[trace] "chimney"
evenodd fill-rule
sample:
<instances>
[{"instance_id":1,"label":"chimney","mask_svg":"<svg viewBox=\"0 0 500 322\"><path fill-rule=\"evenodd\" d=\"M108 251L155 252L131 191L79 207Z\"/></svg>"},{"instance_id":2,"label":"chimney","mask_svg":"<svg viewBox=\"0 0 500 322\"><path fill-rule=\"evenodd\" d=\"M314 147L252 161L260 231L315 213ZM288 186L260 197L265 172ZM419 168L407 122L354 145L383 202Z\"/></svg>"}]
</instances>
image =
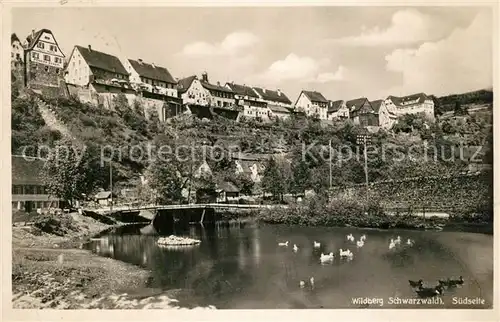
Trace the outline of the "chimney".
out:
<instances>
[{"instance_id":1,"label":"chimney","mask_svg":"<svg viewBox=\"0 0 500 322\"><path fill-rule=\"evenodd\" d=\"M140 58L139 57L138 61L141 65L143 62L144 61Z\"/></svg>"},{"instance_id":2,"label":"chimney","mask_svg":"<svg viewBox=\"0 0 500 322\"><path fill-rule=\"evenodd\" d=\"M218 81L217 81L217 86L221 87L220 86L220 82Z\"/></svg>"},{"instance_id":3,"label":"chimney","mask_svg":"<svg viewBox=\"0 0 500 322\"><path fill-rule=\"evenodd\" d=\"M207 72L203 72L202 75L202 81L208 83L208 76Z\"/></svg>"},{"instance_id":4,"label":"chimney","mask_svg":"<svg viewBox=\"0 0 500 322\"><path fill-rule=\"evenodd\" d=\"M277 89L278 96L281 96L281 92L280 89Z\"/></svg>"},{"instance_id":5,"label":"chimney","mask_svg":"<svg viewBox=\"0 0 500 322\"><path fill-rule=\"evenodd\" d=\"M266 93L266 88L263 88L263 92Z\"/></svg>"},{"instance_id":6,"label":"chimney","mask_svg":"<svg viewBox=\"0 0 500 322\"><path fill-rule=\"evenodd\" d=\"M36 30L32 29L31 33L32 41L34 39L35 35L35 31Z\"/></svg>"},{"instance_id":7,"label":"chimney","mask_svg":"<svg viewBox=\"0 0 500 322\"><path fill-rule=\"evenodd\" d=\"M155 68L155 64L153 63L151 63L152 67Z\"/></svg>"},{"instance_id":8,"label":"chimney","mask_svg":"<svg viewBox=\"0 0 500 322\"><path fill-rule=\"evenodd\" d=\"M89 51L93 50L92 49L90 43L88 46Z\"/></svg>"}]
</instances>

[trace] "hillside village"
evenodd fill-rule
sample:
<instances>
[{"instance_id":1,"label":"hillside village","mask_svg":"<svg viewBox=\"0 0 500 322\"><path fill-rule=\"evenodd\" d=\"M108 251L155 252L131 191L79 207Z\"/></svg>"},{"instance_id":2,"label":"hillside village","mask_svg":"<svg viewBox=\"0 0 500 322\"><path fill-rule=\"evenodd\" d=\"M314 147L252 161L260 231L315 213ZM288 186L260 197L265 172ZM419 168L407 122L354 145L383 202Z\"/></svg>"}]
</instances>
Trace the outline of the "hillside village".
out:
<instances>
[{"instance_id":1,"label":"hillside village","mask_svg":"<svg viewBox=\"0 0 500 322\"><path fill-rule=\"evenodd\" d=\"M432 120L434 117L434 99L423 92L401 97L390 95L372 100L364 97L358 98L326 98L322 93L312 90L303 90L294 101L279 89L262 88L246 84L237 84L233 82L223 84L210 78L205 71L200 76L194 75L183 78L173 77L167 67L140 59L120 58L88 45L75 45L67 58L57 43L57 37L48 28L32 32L23 42L14 33L11 38L13 68L17 70L25 85L34 90L46 90L59 91L78 98L83 102L89 102L104 108L112 108L114 97L123 92L130 104L137 100L141 102L146 110L156 109L161 121L165 121L168 115L175 115L181 112L203 115L207 108L215 109L215 113L225 110L237 112L230 114L232 118L255 118L263 120L285 119L296 113L326 121L342 119L351 119L354 123L373 131L383 128L389 130L401 115L423 113Z\"/></svg>"},{"instance_id":2,"label":"hillside village","mask_svg":"<svg viewBox=\"0 0 500 322\"><path fill-rule=\"evenodd\" d=\"M13 120L13 149L35 140L53 145L62 139L90 144L141 145L147 142L164 142L173 137L201 142L211 145L238 145L244 153L231 156L233 165L222 165L205 159L190 165L175 165L185 178L201 179L203 173L217 173L218 200L225 201L272 190L279 195L302 192L307 188L318 190L364 182L363 165L359 160L328 170L328 164L309 162L306 170L297 158L299 142L311 143L317 141L324 146L334 138L334 147L347 143L353 150L357 148L356 135L372 135L375 144L389 143L394 146L406 147L424 142L431 142L448 147L462 142L488 146L491 142L491 114L487 112L475 117L471 125L467 116L458 116L451 120L435 122L442 112L437 109L455 103L455 113L462 110L458 99L442 104L436 97L422 93L400 97L391 95L373 100L364 97L351 99L328 98L316 91L302 90L296 100L291 100L282 90L265 88L231 82L225 84L212 80L206 72L179 79L171 75L168 68L138 59L123 59L88 46L75 45L68 57L63 53L54 34L48 28L32 32L23 42L12 33L12 82L32 94L33 101L21 102L23 113L28 113L39 126L49 126L48 134L21 124L21 120ZM102 188L109 189L109 173L113 172L114 188L120 187L123 196L132 191L133 198L122 197L128 200L137 200L141 190L143 194L149 179L163 176L154 163L136 162L131 158L115 161L114 170L106 165L95 174ZM377 160L369 162L371 181L403 178L418 175L449 174L452 167L439 165L382 163ZM32 205L36 208L45 208L53 205L39 173L31 172L42 167L33 167L26 176L13 183L13 194L24 195L34 189L41 195ZM200 198L191 179L186 179L179 194L185 199ZM270 155L286 158L288 170L271 171L270 164ZM100 191L98 203L109 204L113 191ZM12 156L13 169L28 169L22 158ZM150 180L149 184L160 188L173 178L166 177L159 181ZM12 207L20 209L26 206L25 200L17 195ZM492 97L489 92L479 97L479 102L486 96L485 106L491 106ZM29 110L29 104L38 104L40 115ZM455 171L463 171L464 165L453 165ZM303 169L302 176L309 179L292 178ZM140 107L142 111L127 111L131 107ZM281 184L287 171L293 173ZM94 159L86 166L95 167ZM486 155L491 151L486 148L481 154ZM207 188L202 185L198 192Z\"/></svg>"}]
</instances>

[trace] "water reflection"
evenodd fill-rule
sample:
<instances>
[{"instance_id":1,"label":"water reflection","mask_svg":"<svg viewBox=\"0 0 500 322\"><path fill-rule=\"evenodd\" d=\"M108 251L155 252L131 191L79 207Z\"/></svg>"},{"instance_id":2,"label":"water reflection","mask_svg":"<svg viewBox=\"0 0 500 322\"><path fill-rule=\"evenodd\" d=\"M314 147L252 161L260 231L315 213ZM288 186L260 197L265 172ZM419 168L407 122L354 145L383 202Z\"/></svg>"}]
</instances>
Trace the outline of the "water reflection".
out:
<instances>
[{"instance_id":1,"label":"water reflection","mask_svg":"<svg viewBox=\"0 0 500 322\"><path fill-rule=\"evenodd\" d=\"M480 296L486 299L488 306L492 301L492 236L476 234L362 230L335 228L313 228L276 226L250 227L205 227L197 225L177 230L177 235L200 239L203 243L194 247L161 247L156 244L157 237L136 235L109 235L93 242L90 246L97 253L148 268L152 272L151 286L156 288L189 290L189 301L195 301L202 305L214 305L220 308L339 308L360 307L350 301L354 297L382 297L387 299L392 296L411 298L416 296L408 284L408 279L416 280L420 278L429 283L436 283L440 278L464 276L467 282L463 287L445 292L445 307L452 307L451 296ZM390 251L388 247L390 240L399 234L405 240L410 237L414 242L410 247L403 242ZM346 231L352 232L357 239L363 234L368 235L363 247L356 247L356 243L346 240ZM330 252L336 253L333 261L321 265L319 256ZM352 250L353 258L339 258L339 248ZM278 247L278 241L290 240L289 247ZM314 277L314 289L306 284ZM313 241L321 242L320 247L313 247ZM298 244L298 252L292 250L293 244ZM300 288L300 281L305 281L305 287Z\"/></svg>"}]
</instances>

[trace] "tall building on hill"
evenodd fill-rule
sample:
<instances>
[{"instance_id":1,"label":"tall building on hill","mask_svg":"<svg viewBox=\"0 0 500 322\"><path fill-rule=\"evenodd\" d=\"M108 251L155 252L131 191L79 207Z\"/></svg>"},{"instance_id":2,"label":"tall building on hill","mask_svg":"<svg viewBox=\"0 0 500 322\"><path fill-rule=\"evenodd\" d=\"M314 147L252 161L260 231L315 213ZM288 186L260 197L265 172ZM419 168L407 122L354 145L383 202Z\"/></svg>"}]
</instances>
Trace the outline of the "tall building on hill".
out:
<instances>
[{"instance_id":1,"label":"tall building on hill","mask_svg":"<svg viewBox=\"0 0 500 322\"><path fill-rule=\"evenodd\" d=\"M418 93L410 95L401 97L393 96L388 96L384 101L385 104L390 111L399 116L406 114L415 114L422 113L426 115L429 119L434 119L434 102L432 98L424 93Z\"/></svg>"},{"instance_id":2,"label":"tall building on hill","mask_svg":"<svg viewBox=\"0 0 500 322\"><path fill-rule=\"evenodd\" d=\"M65 57L52 32L46 28L35 32L34 30L26 39L24 54L25 72L25 83L29 88L38 89L42 87L59 87L63 76L64 62Z\"/></svg>"},{"instance_id":3,"label":"tall building on hill","mask_svg":"<svg viewBox=\"0 0 500 322\"><path fill-rule=\"evenodd\" d=\"M81 101L91 102L109 108L113 106L113 100L118 94L123 93L127 98L128 102L132 105L136 98L136 93L129 81L129 73L117 57L94 49L89 45L88 47L76 46L74 47L67 65L65 79L71 94L79 97Z\"/></svg>"},{"instance_id":4,"label":"tall building on hill","mask_svg":"<svg viewBox=\"0 0 500 322\"><path fill-rule=\"evenodd\" d=\"M156 110L160 119L164 122L169 112L165 109L174 109L182 105L182 100L178 97L177 82L170 73L167 68L159 66L153 63L147 63L140 59L135 60L129 59L123 62L124 66L130 75L130 82L133 88L137 91L139 100L143 105L145 109L145 115L148 116L152 108Z\"/></svg>"},{"instance_id":5,"label":"tall building on hill","mask_svg":"<svg viewBox=\"0 0 500 322\"><path fill-rule=\"evenodd\" d=\"M329 101L320 93L316 91L308 91L302 90L295 104L295 108L297 111L304 112L308 116L315 116L322 120L327 120L328 116Z\"/></svg>"},{"instance_id":6,"label":"tall building on hill","mask_svg":"<svg viewBox=\"0 0 500 322\"><path fill-rule=\"evenodd\" d=\"M267 107L267 102L260 98L256 92L249 86L236 84L233 82L229 83L226 83L226 87L232 90L235 94L235 100L237 105L243 108L243 116L252 118L259 117L265 118L269 117L269 111Z\"/></svg>"}]
</instances>

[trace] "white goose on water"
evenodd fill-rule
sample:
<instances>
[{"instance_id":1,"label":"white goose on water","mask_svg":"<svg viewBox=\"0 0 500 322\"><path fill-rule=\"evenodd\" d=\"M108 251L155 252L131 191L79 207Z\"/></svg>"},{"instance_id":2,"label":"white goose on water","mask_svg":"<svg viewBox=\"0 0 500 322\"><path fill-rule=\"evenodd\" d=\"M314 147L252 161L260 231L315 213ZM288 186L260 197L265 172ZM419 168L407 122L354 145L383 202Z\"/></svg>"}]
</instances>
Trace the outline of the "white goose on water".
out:
<instances>
[{"instance_id":1,"label":"white goose on water","mask_svg":"<svg viewBox=\"0 0 500 322\"><path fill-rule=\"evenodd\" d=\"M278 246L286 246L284 247L288 246L288 243L290 242L287 241L285 242L280 242L279 241Z\"/></svg>"},{"instance_id":2,"label":"white goose on water","mask_svg":"<svg viewBox=\"0 0 500 322\"><path fill-rule=\"evenodd\" d=\"M394 239L395 244L400 244L401 242L401 237L399 236L398 235L395 241Z\"/></svg>"},{"instance_id":3,"label":"white goose on water","mask_svg":"<svg viewBox=\"0 0 500 322\"><path fill-rule=\"evenodd\" d=\"M389 248L390 250L394 248L395 248L396 245L394 240L392 238L390 241Z\"/></svg>"},{"instance_id":4,"label":"white goose on water","mask_svg":"<svg viewBox=\"0 0 500 322\"><path fill-rule=\"evenodd\" d=\"M413 242L409 237L406 243L407 245L412 246L413 244Z\"/></svg>"},{"instance_id":5,"label":"white goose on water","mask_svg":"<svg viewBox=\"0 0 500 322\"><path fill-rule=\"evenodd\" d=\"M341 257L353 258L351 257L353 257L353 253L348 249L344 251L345 250L340 249L339 252Z\"/></svg>"},{"instance_id":6,"label":"white goose on water","mask_svg":"<svg viewBox=\"0 0 500 322\"><path fill-rule=\"evenodd\" d=\"M297 252L298 250L298 248L296 244L294 244L293 249L294 252Z\"/></svg>"},{"instance_id":7,"label":"white goose on water","mask_svg":"<svg viewBox=\"0 0 500 322\"><path fill-rule=\"evenodd\" d=\"M362 240L360 240L356 242L358 248L360 248L364 246L364 241Z\"/></svg>"},{"instance_id":8,"label":"white goose on water","mask_svg":"<svg viewBox=\"0 0 500 322\"><path fill-rule=\"evenodd\" d=\"M360 238L361 239L359 240L364 242L366 239L366 235L363 234Z\"/></svg>"},{"instance_id":9,"label":"white goose on water","mask_svg":"<svg viewBox=\"0 0 500 322\"><path fill-rule=\"evenodd\" d=\"M299 283L300 288L304 288L305 286L305 282L301 280Z\"/></svg>"},{"instance_id":10,"label":"white goose on water","mask_svg":"<svg viewBox=\"0 0 500 322\"><path fill-rule=\"evenodd\" d=\"M352 241L354 241L355 240L353 235L352 234L351 232L350 234L346 236L347 240Z\"/></svg>"},{"instance_id":11,"label":"white goose on water","mask_svg":"<svg viewBox=\"0 0 500 322\"><path fill-rule=\"evenodd\" d=\"M333 252L330 252L330 254L324 254L322 253L320 257L321 264L322 263L324 263L333 261L334 257L334 256Z\"/></svg>"},{"instance_id":12,"label":"white goose on water","mask_svg":"<svg viewBox=\"0 0 500 322\"><path fill-rule=\"evenodd\" d=\"M314 242L314 248L320 248L321 244L322 243L314 241L313 244Z\"/></svg>"}]
</instances>

